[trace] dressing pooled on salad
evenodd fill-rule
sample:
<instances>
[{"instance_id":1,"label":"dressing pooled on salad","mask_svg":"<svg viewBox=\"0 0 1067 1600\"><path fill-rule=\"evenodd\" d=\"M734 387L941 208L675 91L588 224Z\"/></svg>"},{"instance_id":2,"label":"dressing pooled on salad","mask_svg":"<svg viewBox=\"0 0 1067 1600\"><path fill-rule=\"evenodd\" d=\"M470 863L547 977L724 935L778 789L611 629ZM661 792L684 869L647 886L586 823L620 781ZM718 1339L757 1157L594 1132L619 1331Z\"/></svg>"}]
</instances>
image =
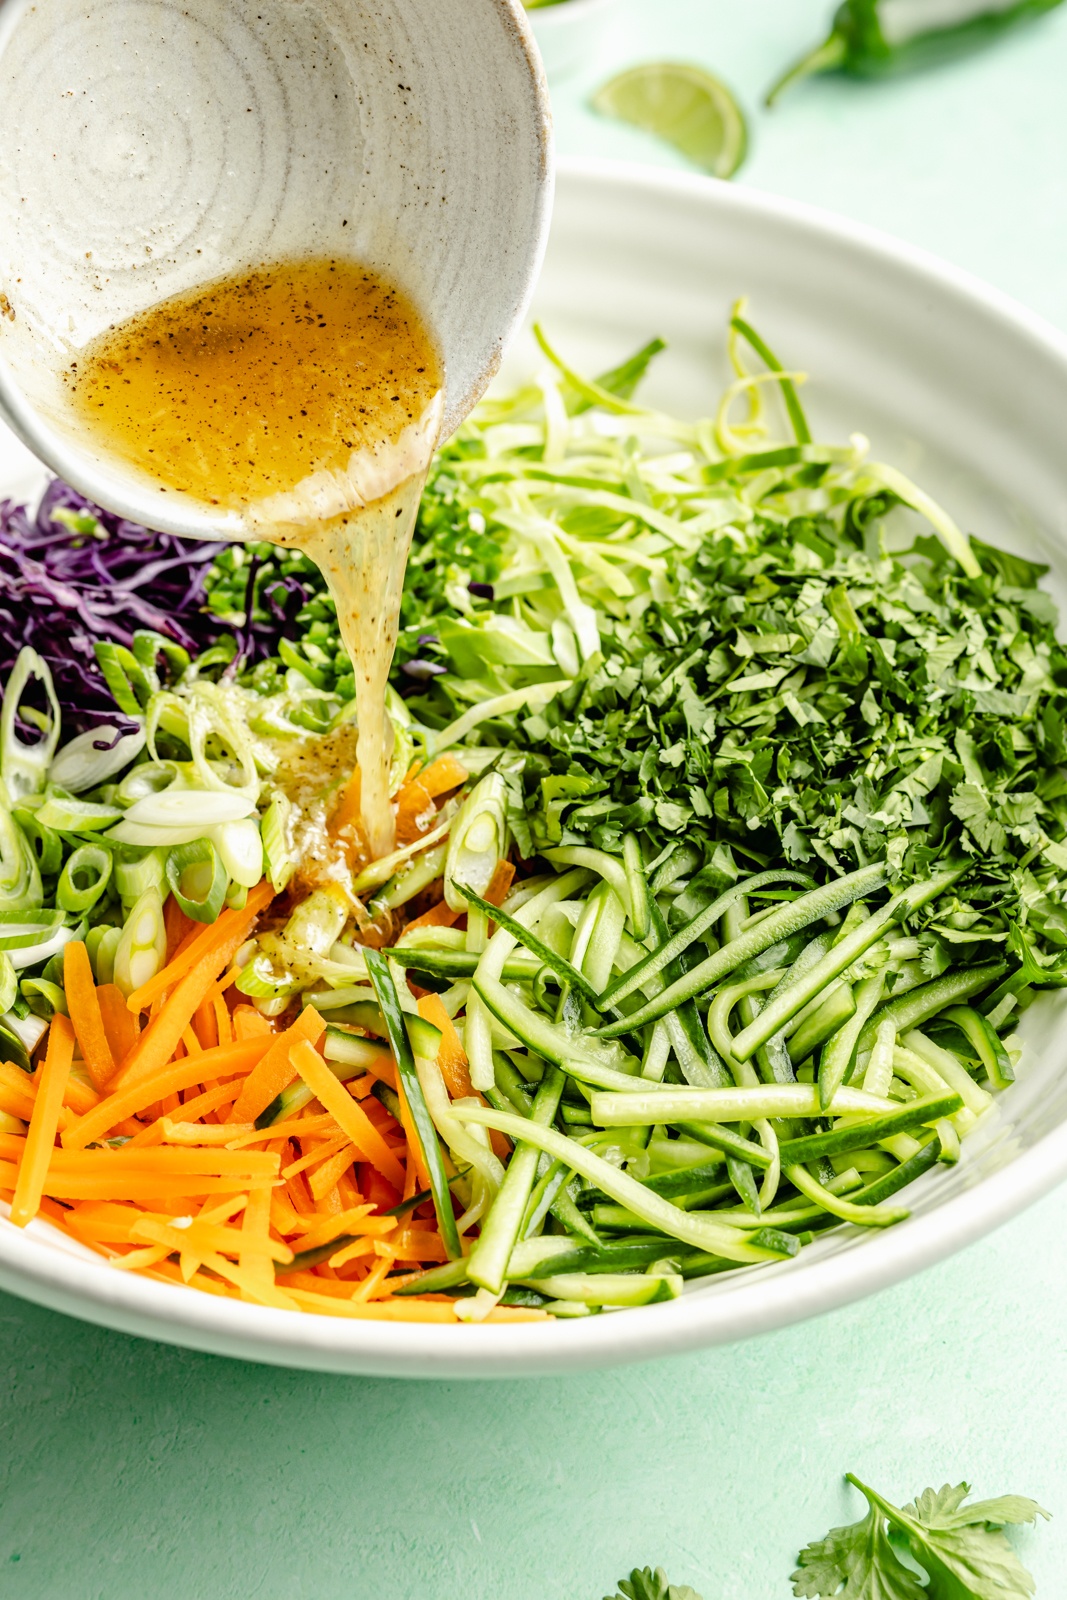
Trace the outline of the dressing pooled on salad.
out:
<instances>
[{"instance_id":1,"label":"dressing pooled on salad","mask_svg":"<svg viewBox=\"0 0 1067 1600\"><path fill-rule=\"evenodd\" d=\"M384 709L388 674L396 641L403 578L420 496L440 430L445 375L433 340L410 299L391 281L351 260L307 258L240 273L155 306L101 335L65 374L74 406L110 449L166 486L241 516L249 538L298 547L319 565L336 599L341 630L355 669L362 824L369 859L387 854L395 836L388 786L393 734Z\"/></svg>"}]
</instances>

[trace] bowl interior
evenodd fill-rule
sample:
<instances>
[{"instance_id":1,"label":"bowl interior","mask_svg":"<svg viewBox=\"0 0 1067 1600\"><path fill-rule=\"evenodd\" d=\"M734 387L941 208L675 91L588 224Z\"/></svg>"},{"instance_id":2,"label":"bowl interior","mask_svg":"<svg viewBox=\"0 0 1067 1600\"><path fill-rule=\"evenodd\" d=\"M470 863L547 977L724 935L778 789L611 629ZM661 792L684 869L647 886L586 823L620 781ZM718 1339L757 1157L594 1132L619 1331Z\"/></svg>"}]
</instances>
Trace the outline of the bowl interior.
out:
<instances>
[{"instance_id":1,"label":"bowl interior","mask_svg":"<svg viewBox=\"0 0 1067 1600\"><path fill-rule=\"evenodd\" d=\"M114 510L165 529L217 537L218 515L125 469L87 441L70 414L59 374L97 334L160 300L251 266L296 256L343 256L385 272L415 299L439 342L446 370L446 434L454 429L487 384L533 290L547 226L552 182L547 91L519 0L264 0L253 8L228 0L108 0L89 8L73 0L55 0L47 7L9 0L0 9L0 283L6 301L0 355L0 413L55 468Z\"/></svg>"},{"instance_id":2,"label":"bowl interior","mask_svg":"<svg viewBox=\"0 0 1067 1600\"><path fill-rule=\"evenodd\" d=\"M807 210L705 180L603 165L563 168L549 250L533 309L554 343L580 369L593 373L614 364L654 334L669 341L646 382L645 395L665 408L696 416L714 404L726 380L725 326L733 300L748 295L750 315L786 365L811 374L803 394L818 436L842 440L856 430L869 435L875 453L916 474L969 531L1050 562L1049 589L1067 605L1067 464L1057 426L1067 410L1067 347L1059 337L994 293L908 249ZM1048 997L1025 1014L1019 1078L966 1142L959 1167L934 1171L907 1192L913 1218L884 1234L843 1227L822 1236L794 1262L729 1274L695 1288L678 1302L566 1324L450 1329L301 1318L132 1279L80 1254L42 1223L23 1235L0 1220L0 1281L19 1292L95 1320L209 1349L295 1365L425 1376L513 1374L639 1358L745 1336L844 1303L936 1260L1013 1214L1067 1173L1067 1002ZM507 358L502 381L527 375L540 364L531 338L524 334Z\"/></svg>"}]
</instances>

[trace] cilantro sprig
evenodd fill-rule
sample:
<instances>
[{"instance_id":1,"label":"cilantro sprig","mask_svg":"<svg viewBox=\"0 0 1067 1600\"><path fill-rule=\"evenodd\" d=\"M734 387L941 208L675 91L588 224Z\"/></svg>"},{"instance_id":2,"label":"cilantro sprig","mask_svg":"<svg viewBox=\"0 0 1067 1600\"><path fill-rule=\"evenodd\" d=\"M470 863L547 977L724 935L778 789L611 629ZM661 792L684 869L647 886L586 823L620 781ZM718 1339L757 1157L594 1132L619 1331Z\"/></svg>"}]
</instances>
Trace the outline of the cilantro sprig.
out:
<instances>
[{"instance_id":1,"label":"cilantro sprig","mask_svg":"<svg viewBox=\"0 0 1067 1600\"><path fill-rule=\"evenodd\" d=\"M1036 1586L1003 1531L1006 1526L1030 1523L1049 1515L1034 1500L1014 1495L964 1504L971 1491L968 1483L927 1489L902 1510L850 1473L846 1478L867 1498L869 1513L859 1522L835 1529L803 1550L791 1582L797 1600L897 1600L1030 1600ZM927 1581L923 1587L914 1570L903 1562L890 1540L896 1535L922 1569Z\"/></svg>"}]
</instances>

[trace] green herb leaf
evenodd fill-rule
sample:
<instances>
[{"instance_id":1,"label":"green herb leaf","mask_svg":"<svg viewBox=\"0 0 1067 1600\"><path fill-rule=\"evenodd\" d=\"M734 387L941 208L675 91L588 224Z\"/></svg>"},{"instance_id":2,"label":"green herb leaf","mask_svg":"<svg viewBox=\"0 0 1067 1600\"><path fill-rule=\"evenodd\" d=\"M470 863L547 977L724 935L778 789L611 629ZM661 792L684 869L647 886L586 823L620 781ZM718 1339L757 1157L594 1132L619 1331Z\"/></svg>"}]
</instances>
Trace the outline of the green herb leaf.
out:
<instances>
[{"instance_id":1,"label":"green herb leaf","mask_svg":"<svg viewBox=\"0 0 1067 1600\"><path fill-rule=\"evenodd\" d=\"M605 1600L654 1600L702 1600L690 1586L669 1584L662 1567L653 1570L647 1567L643 1569L634 1568L628 1579L619 1580L619 1593L612 1597L605 1597Z\"/></svg>"}]
</instances>

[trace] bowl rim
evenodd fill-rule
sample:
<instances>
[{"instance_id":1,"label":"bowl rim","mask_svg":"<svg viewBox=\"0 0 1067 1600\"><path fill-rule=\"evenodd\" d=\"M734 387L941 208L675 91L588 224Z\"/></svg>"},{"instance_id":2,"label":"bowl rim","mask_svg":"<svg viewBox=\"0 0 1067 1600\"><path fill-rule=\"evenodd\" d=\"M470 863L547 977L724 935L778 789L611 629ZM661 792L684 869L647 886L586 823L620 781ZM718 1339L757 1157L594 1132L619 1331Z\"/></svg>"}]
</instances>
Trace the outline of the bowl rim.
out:
<instances>
[{"instance_id":1,"label":"bowl rim","mask_svg":"<svg viewBox=\"0 0 1067 1600\"><path fill-rule=\"evenodd\" d=\"M367 1375L455 1378L517 1377L644 1360L751 1337L829 1311L891 1285L941 1260L1012 1218L1067 1177L1067 1121L974 1187L911 1219L797 1271L751 1268L730 1275L725 1293L685 1295L670 1303L568 1322L448 1326L338 1318L255 1306L129 1275L61 1249L41 1248L34 1223L28 1233L0 1223L0 1288L85 1320L174 1344L276 1365ZM822 242L894 262L916 277L948 291L1059 363L1067 379L1067 336L1003 292L916 246L812 205L698 175L634 163L572 158L559 162L561 184L663 192L732 214L785 222Z\"/></svg>"}]
</instances>

